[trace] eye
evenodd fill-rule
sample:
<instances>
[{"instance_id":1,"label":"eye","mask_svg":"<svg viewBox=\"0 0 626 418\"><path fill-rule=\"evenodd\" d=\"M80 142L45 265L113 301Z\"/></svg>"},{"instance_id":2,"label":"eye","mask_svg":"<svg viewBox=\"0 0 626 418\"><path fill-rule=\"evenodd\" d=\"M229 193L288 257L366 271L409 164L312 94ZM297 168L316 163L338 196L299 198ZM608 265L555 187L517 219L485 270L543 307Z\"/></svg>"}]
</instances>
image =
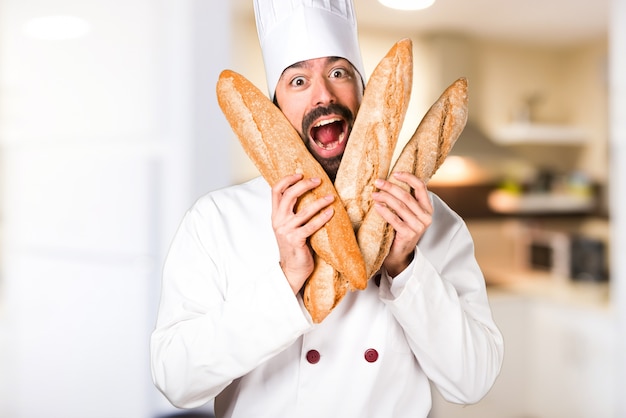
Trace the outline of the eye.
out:
<instances>
[{"instance_id":1,"label":"eye","mask_svg":"<svg viewBox=\"0 0 626 418\"><path fill-rule=\"evenodd\" d=\"M338 67L331 70L330 74L330 78L344 78L348 76L350 76L349 75L348 71L344 68L342 68Z\"/></svg>"},{"instance_id":2,"label":"eye","mask_svg":"<svg viewBox=\"0 0 626 418\"><path fill-rule=\"evenodd\" d=\"M302 86L306 83L306 79L304 77L300 76L296 77L295 77L290 81L290 85L293 87L297 87Z\"/></svg>"}]
</instances>

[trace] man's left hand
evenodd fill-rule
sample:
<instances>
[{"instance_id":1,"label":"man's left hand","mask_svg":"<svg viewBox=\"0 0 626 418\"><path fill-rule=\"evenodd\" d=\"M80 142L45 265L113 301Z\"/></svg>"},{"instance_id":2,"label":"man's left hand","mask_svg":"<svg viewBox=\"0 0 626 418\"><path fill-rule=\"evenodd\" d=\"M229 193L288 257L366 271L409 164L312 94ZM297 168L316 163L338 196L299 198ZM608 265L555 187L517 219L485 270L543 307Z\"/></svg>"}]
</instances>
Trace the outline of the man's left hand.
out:
<instances>
[{"instance_id":1,"label":"man's left hand","mask_svg":"<svg viewBox=\"0 0 626 418\"><path fill-rule=\"evenodd\" d=\"M411 173L401 172L394 174L395 179L405 183L411 188L412 192L408 192L399 186L385 180L379 179L375 184L379 191L372 194L376 211L395 229L395 237L388 255L384 261L383 266L391 277L394 277L403 271L411 262L418 242L431 223L433 210L425 183Z\"/></svg>"}]
</instances>

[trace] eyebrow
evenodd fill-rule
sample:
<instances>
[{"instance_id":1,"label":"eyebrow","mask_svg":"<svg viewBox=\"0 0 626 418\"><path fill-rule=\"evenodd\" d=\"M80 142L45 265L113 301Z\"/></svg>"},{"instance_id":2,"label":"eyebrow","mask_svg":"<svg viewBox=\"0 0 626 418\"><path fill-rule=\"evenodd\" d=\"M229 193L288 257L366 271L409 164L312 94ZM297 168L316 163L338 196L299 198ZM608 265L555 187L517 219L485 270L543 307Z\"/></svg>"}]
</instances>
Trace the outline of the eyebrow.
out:
<instances>
[{"instance_id":1,"label":"eyebrow","mask_svg":"<svg viewBox=\"0 0 626 418\"><path fill-rule=\"evenodd\" d=\"M309 67L308 60L304 60L306 61L301 61L293 64L286 68L283 72L284 72L290 69L308 68ZM343 58L335 56L330 56L332 57L326 57L326 62L327 64L331 64L343 59L345 58Z\"/></svg>"}]
</instances>

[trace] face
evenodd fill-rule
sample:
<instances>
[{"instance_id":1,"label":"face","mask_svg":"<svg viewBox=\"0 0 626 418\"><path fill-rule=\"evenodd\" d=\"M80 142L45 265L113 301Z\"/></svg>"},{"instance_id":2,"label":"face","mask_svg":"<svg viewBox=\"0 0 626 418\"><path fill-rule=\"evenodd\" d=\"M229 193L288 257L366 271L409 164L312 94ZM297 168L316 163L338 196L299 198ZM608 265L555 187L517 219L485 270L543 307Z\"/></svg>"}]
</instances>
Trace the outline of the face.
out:
<instances>
[{"instance_id":1,"label":"face","mask_svg":"<svg viewBox=\"0 0 626 418\"><path fill-rule=\"evenodd\" d=\"M334 179L359 107L362 99L363 89L360 76L348 60L341 58L328 57L304 61L287 68L282 74L277 86L275 94L276 102L287 118L300 134L311 153L323 167L331 179Z\"/></svg>"}]
</instances>

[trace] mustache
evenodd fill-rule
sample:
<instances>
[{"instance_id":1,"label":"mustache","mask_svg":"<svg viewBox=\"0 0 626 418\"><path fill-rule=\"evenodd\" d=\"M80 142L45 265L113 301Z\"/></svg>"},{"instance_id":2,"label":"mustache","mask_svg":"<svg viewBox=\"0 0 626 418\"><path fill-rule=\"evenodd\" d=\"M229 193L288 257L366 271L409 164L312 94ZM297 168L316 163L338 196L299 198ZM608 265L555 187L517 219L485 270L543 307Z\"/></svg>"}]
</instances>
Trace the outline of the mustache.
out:
<instances>
[{"instance_id":1,"label":"mustache","mask_svg":"<svg viewBox=\"0 0 626 418\"><path fill-rule=\"evenodd\" d=\"M340 104L333 103L327 106L321 106L314 109L310 112L304 116L302 123L302 133L305 137L308 133L310 127L314 121L323 116L331 115L336 114L340 115L348 124L350 130L353 124L354 116L350 109L345 106Z\"/></svg>"}]
</instances>

